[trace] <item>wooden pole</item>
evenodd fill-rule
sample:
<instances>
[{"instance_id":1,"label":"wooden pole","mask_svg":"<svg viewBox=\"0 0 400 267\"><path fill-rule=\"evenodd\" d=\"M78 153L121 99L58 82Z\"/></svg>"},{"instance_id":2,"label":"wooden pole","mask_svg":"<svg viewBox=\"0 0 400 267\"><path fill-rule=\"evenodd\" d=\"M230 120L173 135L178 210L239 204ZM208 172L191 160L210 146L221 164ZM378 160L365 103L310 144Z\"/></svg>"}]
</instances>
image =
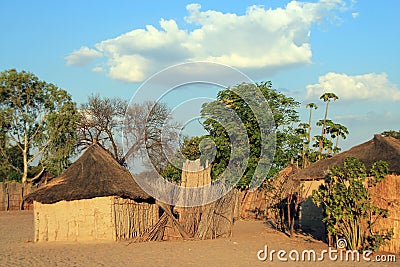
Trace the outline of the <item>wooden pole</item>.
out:
<instances>
[{"instance_id":1,"label":"wooden pole","mask_svg":"<svg viewBox=\"0 0 400 267\"><path fill-rule=\"evenodd\" d=\"M167 215L168 215L179 231L183 238L184 239L189 239L191 238L184 228L183 228L175 218L172 213L169 206L167 204L157 201L157 205L162 208Z\"/></svg>"},{"instance_id":2,"label":"wooden pole","mask_svg":"<svg viewBox=\"0 0 400 267\"><path fill-rule=\"evenodd\" d=\"M9 211L9 206L10 202L9 204L10 200L9 195L8 185L7 183L5 188L6 190L6 209L4 210Z\"/></svg>"}]
</instances>

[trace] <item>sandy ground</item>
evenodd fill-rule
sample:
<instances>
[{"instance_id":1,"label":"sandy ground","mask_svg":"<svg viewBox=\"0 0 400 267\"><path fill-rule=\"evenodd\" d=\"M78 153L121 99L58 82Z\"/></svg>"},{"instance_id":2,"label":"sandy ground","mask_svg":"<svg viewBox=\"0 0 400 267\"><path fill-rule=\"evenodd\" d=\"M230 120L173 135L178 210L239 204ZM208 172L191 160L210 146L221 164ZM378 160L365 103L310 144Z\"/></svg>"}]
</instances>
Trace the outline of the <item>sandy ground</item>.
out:
<instances>
[{"instance_id":1,"label":"sandy ground","mask_svg":"<svg viewBox=\"0 0 400 267\"><path fill-rule=\"evenodd\" d=\"M327 258L321 262L279 262L276 255L272 262L268 259L264 261L257 260L257 252L268 245L268 249L283 250L289 251L295 249L301 252L306 249L313 249L318 253L327 248L326 244L304 236L290 238L283 234L275 231L261 222L243 221L236 223L232 237L214 240L196 241L152 242L144 243L114 242L92 243L67 243L51 242L33 243L33 211L20 211L16 212L0 212L0 266L325 266L399 266L400 256L397 255L397 263L350 262L331 261Z\"/></svg>"}]
</instances>

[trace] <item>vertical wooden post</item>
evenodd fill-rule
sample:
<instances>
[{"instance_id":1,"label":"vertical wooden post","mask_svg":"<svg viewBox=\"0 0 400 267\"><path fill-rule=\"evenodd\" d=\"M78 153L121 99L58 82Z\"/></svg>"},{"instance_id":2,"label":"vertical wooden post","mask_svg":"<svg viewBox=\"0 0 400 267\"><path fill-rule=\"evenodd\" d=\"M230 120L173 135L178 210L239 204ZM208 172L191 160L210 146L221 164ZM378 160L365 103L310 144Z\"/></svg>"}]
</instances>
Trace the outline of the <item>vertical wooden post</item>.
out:
<instances>
[{"instance_id":1,"label":"vertical wooden post","mask_svg":"<svg viewBox=\"0 0 400 267\"><path fill-rule=\"evenodd\" d=\"M24 210L24 200L23 202L24 196L24 189L25 185L23 184L21 187L21 197L19 205L20 209L20 210Z\"/></svg>"},{"instance_id":2,"label":"vertical wooden post","mask_svg":"<svg viewBox=\"0 0 400 267\"><path fill-rule=\"evenodd\" d=\"M10 203L8 202L10 202L9 195L8 184L5 184L6 198L6 209L4 210L9 211L9 207Z\"/></svg>"}]
</instances>

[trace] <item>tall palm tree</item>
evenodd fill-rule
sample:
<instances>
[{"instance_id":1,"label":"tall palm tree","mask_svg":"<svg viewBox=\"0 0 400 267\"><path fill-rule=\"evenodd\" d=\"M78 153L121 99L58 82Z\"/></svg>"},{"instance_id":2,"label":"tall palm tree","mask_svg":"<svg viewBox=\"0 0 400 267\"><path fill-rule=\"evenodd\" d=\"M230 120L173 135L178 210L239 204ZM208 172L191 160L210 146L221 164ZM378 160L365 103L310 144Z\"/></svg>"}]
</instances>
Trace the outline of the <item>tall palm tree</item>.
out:
<instances>
[{"instance_id":1,"label":"tall palm tree","mask_svg":"<svg viewBox=\"0 0 400 267\"><path fill-rule=\"evenodd\" d=\"M309 108L310 110L309 120L308 125L308 134L307 138L308 144L308 149L310 148L311 138L311 130L312 114L312 110L315 109L315 110L319 108L318 107L315 103L308 103L307 105L306 103L306 108Z\"/></svg>"},{"instance_id":2,"label":"tall palm tree","mask_svg":"<svg viewBox=\"0 0 400 267\"><path fill-rule=\"evenodd\" d=\"M302 141L302 168L305 168L307 164L306 151L307 150L308 152L307 146L309 147L308 137L308 133L306 129L310 128L309 127L309 124L305 123L300 123L297 129L295 130L297 134L298 134Z\"/></svg>"},{"instance_id":3,"label":"tall palm tree","mask_svg":"<svg viewBox=\"0 0 400 267\"><path fill-rule=\"evenodd\" d=\"M320 96L320 100L321 98L325 103L326 101L326 106L324 118L324 122L322 126L322 131L321 136L324 137L325 135L326 120L328 112L328 107L331 100L336 101L338 98L338 96L333 93L329 93L327 92ZM323 139L320 139L318 152L321 153L322 153L323 149Z\"/></svg>"}]
</instances>

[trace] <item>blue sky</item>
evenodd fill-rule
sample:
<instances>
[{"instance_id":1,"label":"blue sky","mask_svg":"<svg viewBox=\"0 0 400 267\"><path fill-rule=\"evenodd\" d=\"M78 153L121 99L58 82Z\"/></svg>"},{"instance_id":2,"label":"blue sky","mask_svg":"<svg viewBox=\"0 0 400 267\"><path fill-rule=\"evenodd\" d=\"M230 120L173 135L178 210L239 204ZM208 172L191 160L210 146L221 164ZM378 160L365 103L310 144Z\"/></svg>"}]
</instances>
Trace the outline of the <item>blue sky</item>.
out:
<instances>
[{"instance_id":1,"label":"blue sky","mask_svg":"<svg viewBox=\"0 0 400 267\"><path fill-rule=\"evenodd\" d=\"M37 75L40 79L51 82L68 91L78 103L84 102L90 94L96 93L109 97L117 96L130 99L142 82L153 74L173 64L198 60L209 60L235 67L256 81L271 80L275 87L302 102L301 117L306 121L307 115L304 105L309 102L316 102L320 107L315 113L315 118L322 118L324 104L317 98L327 87L341 98L331 105L329 118L348 126L350 136L341 145L347 148L372 138L373 134L388 129L400 130L400 36L399 1L354 1L328 0L299 2L270 0L260 1L49 1L0 1L0 28L2 33L0 39L0 71L12 68L29 71Z\"/></svg>"}]
</instances>

